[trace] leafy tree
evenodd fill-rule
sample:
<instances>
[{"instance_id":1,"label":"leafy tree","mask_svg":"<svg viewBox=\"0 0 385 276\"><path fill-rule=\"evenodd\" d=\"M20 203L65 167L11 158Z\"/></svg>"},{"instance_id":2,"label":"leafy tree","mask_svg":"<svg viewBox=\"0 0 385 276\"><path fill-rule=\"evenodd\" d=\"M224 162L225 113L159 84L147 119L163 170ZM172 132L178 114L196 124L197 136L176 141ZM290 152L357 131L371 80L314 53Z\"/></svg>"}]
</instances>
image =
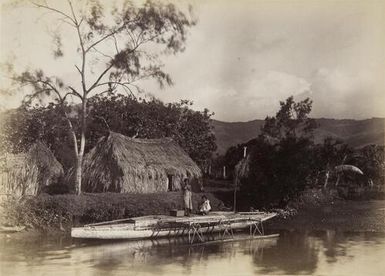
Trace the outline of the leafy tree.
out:
<instances>
[{"instance_id":1,"label":"leafy tree","mask_svg":"<svg viewBox=\"0 0 385 276\"><path fill-rule=\"evenodd\" d=\"M0 121L1 125L0 138L0 151L2 154L7 152L12 153L19 153L24 151L32 144L27 141L27 127L26 127L29 123L28 119L29 115L25 109L21 108L17 110L13 110L1 113L2 120Z\"/></svg>"},{"instance_id":2,"label":"leafy tree","mask_svg":"<svg viewBox=\"0 0 385 276\"><path fill-rule=\"evenodd\" d=\"M311 185L312 178L311 177L315 167L314 158L312 133L316 126L314 120L308 117L311 110L312 100L306 99L297 103L293 99L293 97L289 97L286 101L280 103L280 108L275 117L266 117L264 126L262 128L262 133L254 142L249 144L248 174L240 176L241 190L240 196L244 197L244 201L253 206L259 207L271 204L276 205L282 205L286 204L288 200L296 196L308 186Z\"/></svg>"},{"instance_id":3,"label":"leafy tree","mask_svg":"<svg viewBox=\"0 0 385 276\"><path fill-rule=\"evenodd\" d=\"M315 120L308 117L312 107L312 102L308 97L304 100L299 102L295 102L292 96L283 101L280 102L280 110L277 112L275 117L266 116L264 125L262 128L262 134L270 136L274 138L282 139L286 137L293 137L306 136L310 135L317 126Z\"/></svg>"},{"instance_id":4,"label":"leafy tree","mask_svg":"<svg viewBox=\"0 0 385 276\"><path fill-rule=\"evenodd\" d=\"M155 99L149 100L137 99L133 97L119 94L112 94L108 96L95 96L88 100L87 136L88 140L85 152L94 147L99 138L108 134L108 131L115 131L131 137L144 138L155 138L172 137L198 164L210 158L216 148L215 137L210 124L211 113L207 110L201 111L195 111L191 109L191 103L187 101L167 104ZM21 152L27 149L37 140L42 140L52 149L58 159L67 169L73 166L74 158L70 150L72 143L66 134L68 129L66 122L62 117L61 104L51 104L45 107L20 108L9 114L3 123L5 131L0 132L1 150L11 152ZM78 127L77 122L71 118L76 118L79 106L65 106L74 127Z\"/></svg>"},{"instance_id":5,"label":"leafy tree","mask_svg":"<svg viewBox=\"0 0 385 276\"><path fill-rule=\"evenodd\" d=\"M205 109L201 112L197 112L190 109L182 102L180 106L182 112L181 113L180 120L177 126L178 133L175 138L186 151L197 163L201 164L207 159L211 158L212 153L216 150L217 147L215 143L215 136L212 130L212 126L210 124L210 118L212 114L208 109Z\"/></svg>"},{"instance_id":6,"label":"leafy tree","mask_svg":"<svg viewBox=\"0 0 385 276\"><path fill-rule=\"evenodd\" d=\"M312 146L313 144L311 140L303 138L296 139L292 137L285 138L278 144L272 144L261 136L260 136L257 143L249 147L248 168L248 173L240 176L239 181L241 185L240 196L246 206L249 205L256 207L277 206L283 206L292 198L296 196L307 187L311 185L311 181L310 177L313 171L314 165Z\"/></svg>"},{"instance_id":7,"label":"leafy tree","mask_svg":"<svg viewBox=\"0 0 385 276\"><path fill-rule=\"evenodd\" d=\"M89 146L93 146L100 137L106 134L109 130L118 132L131 137L144 138L154 138L171 137L191 156L194 161L200 163L211 157L212 153L216 149L215 138L210 122L211 113L206 109L202 111L195 111L190 108L192 103L188 101L182 101L178 103L173 103L165 104L157 99L147 100L140 99L138 100L131 96L119 95L112 95L108 97L95 97L91 99L90 106L88 136L90 140Z\"/></svg>"},{"instance_id":8,"label":"leafy tree","mask_svg":"<svg viewBox=\"0 0 385 276\"><path fill-rule=\"evenodd\" d=\"M60 162L66 168L73 167L74 157L71 150L72 144L70 137L67 135L68 131L67 123L62 114L62 108L66 108L66 112L70 113L71 107L52 103L47 106L36 106L32 108L19 107L18 109L12 110L5 114L2 123L2 130L0 133L0 152L16 153L25 152L29 149L32 144L39 140L44 142L53 152Z\"/></svg>"},{"instance_id":9,"label":"leafy tree","mask_svg":"<svg viewBox=\"0 0 385 276\"><path fill-rule=\"evenodd\" d=\"M76 45L72 45L77 49L77 55L67 57L72 60L77 60L74 67L80 79L79 85L75 86L69 84L58 76L52 76L40 69L25 71L12 77L15 81L23 85L29 85L34 91L25 98L25 103L31 103L36 99L51 96L62 106L62 115L66 119L67 125L73 145L73 152L76 160L75 177L77 193L81 194L81 183L82 165L86 142L86 134L89 98L96 94L124 92L131 94L140 90L136 82L142 79L151 78L157 80L160 86L171 85L172 81L169 75L163 71L160 57L161 53L177 53L184 49L187 29L196 23L172 4L148 0L141 6L137 6L131 1L119 2L120 6L109 10L99 0L73 2L68 0L68 10L62 10L45 2L33 3L38 9L52 13L58 25L67 28L61 32L55 33L54 45L56 49L54 53L54 58L65 58L62 43L72 40L63 39L63 35L74 35L77 39ZM73 125L73 121L64 108L70 97L77 99L80 103L77 121L78 128ZM77 9L76 4L83 8Z\"/></svg>"}]
</instances>

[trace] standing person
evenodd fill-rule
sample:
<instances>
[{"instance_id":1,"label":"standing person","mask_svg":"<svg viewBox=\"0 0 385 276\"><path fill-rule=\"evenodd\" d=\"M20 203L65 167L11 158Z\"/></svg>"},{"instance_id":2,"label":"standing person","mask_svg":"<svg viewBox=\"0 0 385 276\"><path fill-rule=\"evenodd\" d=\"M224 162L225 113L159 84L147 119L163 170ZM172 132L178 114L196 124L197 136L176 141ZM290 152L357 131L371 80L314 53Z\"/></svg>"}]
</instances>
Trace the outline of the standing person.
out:
<instances>
[{"instance_id":1,"label":"standing person","mask_svg":"<svg viewBox=\"0 0 385 276\"><path fill-rule=\"evenodd\" d=\"M185 179L184 180L184 202L185 212L187 216L190 216L191 213L193 208L192 203L192 197L191 186L190 186L188 178L187 178Z\"/></svg>"}]
</instances>

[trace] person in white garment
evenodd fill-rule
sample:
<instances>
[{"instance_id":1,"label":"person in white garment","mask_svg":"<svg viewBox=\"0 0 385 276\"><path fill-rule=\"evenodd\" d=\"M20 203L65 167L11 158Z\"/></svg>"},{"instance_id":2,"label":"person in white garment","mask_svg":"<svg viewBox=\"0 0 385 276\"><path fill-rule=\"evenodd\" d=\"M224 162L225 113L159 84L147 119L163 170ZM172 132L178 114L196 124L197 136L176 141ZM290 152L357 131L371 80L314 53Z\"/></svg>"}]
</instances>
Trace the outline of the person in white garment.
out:
<instances>
[{"instance_id":1,"label":"person in white garment","mask_svg":"<svg viewBox=\"0 0 385 276\"><path fill-rule=\"evenodd\" d=\"M211 207L209 199L204 195L202 197L202 205L201 203L199 211L201 213L199 214L206 215L211 211Z\"/></svg>"}]
</instances>

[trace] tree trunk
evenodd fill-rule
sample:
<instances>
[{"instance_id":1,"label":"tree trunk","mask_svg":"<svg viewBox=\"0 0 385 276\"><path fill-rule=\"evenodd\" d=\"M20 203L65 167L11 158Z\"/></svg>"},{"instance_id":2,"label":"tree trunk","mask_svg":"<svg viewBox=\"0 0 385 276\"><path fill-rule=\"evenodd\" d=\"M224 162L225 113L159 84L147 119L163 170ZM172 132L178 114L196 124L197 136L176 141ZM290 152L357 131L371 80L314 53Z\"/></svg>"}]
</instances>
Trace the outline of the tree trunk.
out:
<instances>
[{"instance_id":1,"label":"tree trunk","mask_svg":"<svg viewBox=\"0 0 385 276\"><path fill-rule=\"evenodd\" d=\"M77 156L76 173L75 185L76 185L77 194L80 195L82 191L82 166L85 147L86 139L85 135L86 129L86 114L87 110L86 103L87 103L85 98L84 97L82 102L81 125L80 146Z\"/></svg>"},{"instance_id":2,"label":"tree trunk","mask_svg":"<svg viewBox=\"0 0 385 276\"><path fill-rule=\"evenodd\" d=\"M77 157L76 163L75 178L75 184L76 194L79 195L81 194L82 190L81 191L82 177L82 167L83 155L79 154Z\"/></svg>"},{"instance_id":3,"label":"tree trunk","mask_svg":"<svg viewBox=\"0 0 385 276\"><path fill-rule=\"evenodd\" d=\"M329 171L327 170L325 174L325 179L324 188L326 188L328 183L329 177Z\"/></svg>"}]
</instances>

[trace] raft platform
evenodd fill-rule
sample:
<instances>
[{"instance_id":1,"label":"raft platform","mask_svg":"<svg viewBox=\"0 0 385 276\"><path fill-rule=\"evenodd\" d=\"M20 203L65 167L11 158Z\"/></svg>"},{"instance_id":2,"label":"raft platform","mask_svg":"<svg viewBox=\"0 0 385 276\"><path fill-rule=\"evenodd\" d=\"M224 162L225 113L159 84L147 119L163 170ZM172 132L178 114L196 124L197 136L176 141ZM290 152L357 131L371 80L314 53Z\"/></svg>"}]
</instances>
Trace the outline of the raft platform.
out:
<instances>
[{"instance_id":1,"label":"raft platform","mask_svg":"<svg viewBox=\"0 0 385 276\"><path fill-rule=\"evenodd\" d=\"M249 228L250 238L271 238L271 235L265 236L264 231L263 222L275 217L277 213L255 212L213 212L208 215L184 217L175 217L163 215L147 216L90 224L80 227L71 228L71 236L75 238L102 239L154 239L164 237L182 236L183 235L188 236L188 240L190 244L197 242L206 242L204 236L208 234L217 233L221 240L229 239L234 240L234 230L240 229Z\"/></svg>"}]
</instances>

